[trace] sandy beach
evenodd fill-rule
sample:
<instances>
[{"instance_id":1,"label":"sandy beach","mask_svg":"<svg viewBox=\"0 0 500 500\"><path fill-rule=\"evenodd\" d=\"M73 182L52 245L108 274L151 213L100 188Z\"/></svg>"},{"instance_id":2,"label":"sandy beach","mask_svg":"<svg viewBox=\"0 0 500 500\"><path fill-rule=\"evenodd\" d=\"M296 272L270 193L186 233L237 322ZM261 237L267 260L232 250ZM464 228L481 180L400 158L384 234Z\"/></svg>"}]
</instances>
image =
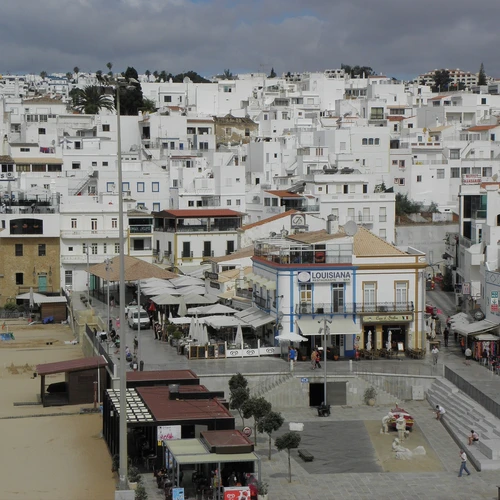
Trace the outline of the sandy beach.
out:
<instances>
[{"instance_id":1,"label":"sandy beach","mask_svg":"<svg viewBox=\"0 0 500 500\"><path fill-rule=\"evenodd\" d=\"M99 437L102 426L102 420L99 414L77 414L83 405L45 408L40 405L14 406L14 403L37 402L40 391L40 378L33 376L37 364L73 359L83 357L80 346L64 344L74 339L71 330L67 325L37 325L11 324L7 323L7 327L3 332L10 331L14 332L15 340L0 342L0 418L2 422L2 443L0 457L3 467L1 500L46 500L114 499L115 478L111 471L111 460L104 441ZM46 377L46 384L63 380L63 374ZM58 416L42 416L50 414Z\"/></svg>"}]
</instances>

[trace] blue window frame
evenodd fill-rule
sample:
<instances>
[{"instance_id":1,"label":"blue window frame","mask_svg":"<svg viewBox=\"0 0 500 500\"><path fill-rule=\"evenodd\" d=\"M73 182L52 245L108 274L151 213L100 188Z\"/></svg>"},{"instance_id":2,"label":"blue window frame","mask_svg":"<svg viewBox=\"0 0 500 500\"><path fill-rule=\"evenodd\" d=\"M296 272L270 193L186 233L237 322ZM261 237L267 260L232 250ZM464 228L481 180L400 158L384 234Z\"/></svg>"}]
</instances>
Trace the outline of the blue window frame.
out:
<instances>
[{"instance_id":1,"label":"blue window frame","mask_svg":"<svg viewBox=\"0 0 500 500\"><path fill-rule=\"evenodd\" d=\"M137 182L137 192L144 192L145 190L145 183L143 182Z\"/></svg>"},{"instance_id":2,"label":"blue window frame","mask_svg":"<svg viewBox=\"0 0 500 500\"><path fill-rule=\"evenodd\" d=\"M152 192L159 192L159 182L152 182Z\"/></svg>"}]
</instances>

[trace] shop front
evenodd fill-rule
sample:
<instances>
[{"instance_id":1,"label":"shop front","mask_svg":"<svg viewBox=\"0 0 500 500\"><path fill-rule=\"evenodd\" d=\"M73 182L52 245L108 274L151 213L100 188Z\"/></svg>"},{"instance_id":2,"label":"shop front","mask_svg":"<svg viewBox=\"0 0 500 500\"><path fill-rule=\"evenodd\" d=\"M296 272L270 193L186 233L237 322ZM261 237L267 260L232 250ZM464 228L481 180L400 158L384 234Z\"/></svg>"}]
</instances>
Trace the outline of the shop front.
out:
<instances>
[{"instance_id":1,"label":"shop front","mask_svg":"<svg viewBox=\"0 0 500 500\"><path fill-rule=\"evenodd\" d=\"M362 348L368 350L381 350L383 349L400 352L404 352L409 348L415 348L414 344L415 340L412 335L411 326L413 319L413 314L380 314L376 315L366 315L362 316L362 329L363 335L362 344Z\"/></svg>"}]
</instances>

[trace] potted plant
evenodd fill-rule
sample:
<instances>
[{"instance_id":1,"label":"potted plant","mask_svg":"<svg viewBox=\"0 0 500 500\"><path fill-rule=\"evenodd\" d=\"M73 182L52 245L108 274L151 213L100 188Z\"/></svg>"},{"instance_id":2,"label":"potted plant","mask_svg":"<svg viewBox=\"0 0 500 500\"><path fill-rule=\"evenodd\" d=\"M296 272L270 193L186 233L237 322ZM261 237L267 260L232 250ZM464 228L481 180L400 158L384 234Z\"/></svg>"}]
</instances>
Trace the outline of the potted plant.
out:
<instances>
[{"instance_id":1,"label":"potted plant","mask_svg":"<svg viewBox=\"0 0 500 500\"><path fill-rule=\"evenodd\" d=\"M334 361L339 359L340 351L339 347L335 345L336 346L332 346L332 353Z\"/></svg>"},{"instance_id":2,"label":"potted plant","mask_svg":"<svg viewBox=\"0 0 500 500\"><path fill-rule=\"evenodd\" d=\"M142 479L141 475L136 467L132 466L130 466L128 470L128 478L130 489L135 490L136 490L138 483L140 483Z\"/></svg>"},{"instance_id":3,"label":"potted plant","mask_svg":"<svg viewBox=\"0 0 500 500\"><path fill-rule=\"evenodd\" d=\"M119 469L119 464L120 458L118 454L114 454L112 458L112 472L117 472Z\"/></svg>"},{"instance_id":4,"label":"potted plant","mask_svg":"<svg viewBox=\"0 0 500 500\"><path fill-rule=\"evenodd\" d=\"M375 405L377 393L376 389L372 386L371 386L364 391L363 399L366 405L373 406Z\"/></svg>"},{"instance_id":5,"label":"potted plant","mask_svg":"<svg viewBox=\"0 0 500 500\"><path fill-rule=\"evenodd\" d=\"M267 483L260 481L258 483L257 481L257 486L258 500L268 500L268 483Z\"/></svg>"},{"instance_id":6,"label":"potted plant","mask_svg":"<svg viewBox=\"0 0 500 500\"><path fill-rule=\"evenodd\" d=\"M139 483L135 491L135 500L147 500L148 497L147 492L144 485L141 483Z\"/></svg>"}]
</instances>

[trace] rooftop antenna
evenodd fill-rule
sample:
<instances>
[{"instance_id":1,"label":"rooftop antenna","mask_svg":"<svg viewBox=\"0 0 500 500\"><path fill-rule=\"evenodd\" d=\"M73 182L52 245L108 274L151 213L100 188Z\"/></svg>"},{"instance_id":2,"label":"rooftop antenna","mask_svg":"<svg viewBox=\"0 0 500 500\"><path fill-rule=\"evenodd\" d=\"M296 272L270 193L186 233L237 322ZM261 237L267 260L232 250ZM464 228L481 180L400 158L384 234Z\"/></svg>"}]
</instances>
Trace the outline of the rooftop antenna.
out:
<instances>
[{"instance_id":1,"label":"rooftop antenna","mask_svg":"<svg viewBox=\"0 0 500 500\"><path fill-rule=\"evenodd\" d=\"M351 220L348 220L344 225L344 231L346 235L351 237L355 235L358 231L358 227L355 221Z\"/></svg>"}]
</instances>

